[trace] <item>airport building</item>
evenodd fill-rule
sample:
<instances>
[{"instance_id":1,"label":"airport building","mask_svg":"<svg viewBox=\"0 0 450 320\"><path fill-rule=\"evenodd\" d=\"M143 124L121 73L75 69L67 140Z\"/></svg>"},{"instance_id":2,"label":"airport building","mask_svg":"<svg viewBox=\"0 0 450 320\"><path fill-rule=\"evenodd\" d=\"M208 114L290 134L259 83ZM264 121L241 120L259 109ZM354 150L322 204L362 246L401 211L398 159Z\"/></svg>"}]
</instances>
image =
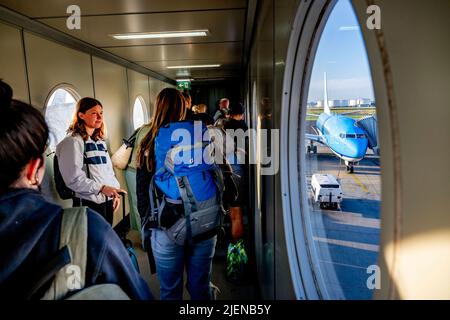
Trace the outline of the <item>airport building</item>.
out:
<instances>
[{"instance_id":1,"label":"airport building","mask_svg":"<svg viewBox=\"0 0 450 320\"><path fill-rule=\"evenodd\" d=\"M370 99L366 98L357 98L355 99L344 99L328 100L328 105L331 107L358 107L356 106L363 107L368 107L374 104L374 101ZM323 100L320 100L316 102L310 102L309 101L308 106L313 107L323 107Z\"/></svg>"}]
</instances>

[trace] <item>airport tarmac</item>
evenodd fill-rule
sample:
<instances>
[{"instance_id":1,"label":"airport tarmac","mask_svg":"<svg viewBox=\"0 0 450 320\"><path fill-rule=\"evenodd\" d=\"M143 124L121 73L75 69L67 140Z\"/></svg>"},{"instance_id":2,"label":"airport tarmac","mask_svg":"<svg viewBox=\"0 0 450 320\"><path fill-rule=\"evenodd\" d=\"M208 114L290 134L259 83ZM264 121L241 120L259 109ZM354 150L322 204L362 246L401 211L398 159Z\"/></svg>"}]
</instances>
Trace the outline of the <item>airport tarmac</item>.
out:
<instances>
[{"instance_id":1,"label":"airport tarmac","mask_svg":"<svg viewBox=\"0 0 450 320\"><path fill-rule=\"evenodd\" d=\"M320 273L324 279L332 299L371 299L373 292L367 286L367 280L371 274L367 274L367 268L372 265L376 265L379 247L381 183L379 158L373 155L370 149L363 160L356 166L353 174L346 173L345 163L333 154L329 148L318 144L318 154L306 154L307 162L306 173L310 212L311 229L316 251L320 262ZM313 173L329 173L334 175L340 183L343 191L344 199L338 210L322 210L313 200L310 185L311 178Z\"/></svg>"}]
</instances>

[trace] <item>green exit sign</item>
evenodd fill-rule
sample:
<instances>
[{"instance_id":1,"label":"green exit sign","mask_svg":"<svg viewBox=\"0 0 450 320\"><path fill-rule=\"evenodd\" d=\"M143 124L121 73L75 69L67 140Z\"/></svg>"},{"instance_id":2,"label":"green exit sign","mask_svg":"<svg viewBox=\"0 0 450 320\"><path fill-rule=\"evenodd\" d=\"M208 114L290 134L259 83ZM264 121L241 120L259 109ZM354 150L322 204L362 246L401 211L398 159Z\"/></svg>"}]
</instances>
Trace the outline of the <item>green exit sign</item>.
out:
<instances>
[{"instance_id":1,"label":"green exit sign","mask_svg":"<svg viewBox=\"0 0 450 320\"><path fill-rule=\"evenodd\" d=\"M189 81L177 81L177 88L180 90L190 90L191 88L191 82Z\"/></svg>"}]
</instances>

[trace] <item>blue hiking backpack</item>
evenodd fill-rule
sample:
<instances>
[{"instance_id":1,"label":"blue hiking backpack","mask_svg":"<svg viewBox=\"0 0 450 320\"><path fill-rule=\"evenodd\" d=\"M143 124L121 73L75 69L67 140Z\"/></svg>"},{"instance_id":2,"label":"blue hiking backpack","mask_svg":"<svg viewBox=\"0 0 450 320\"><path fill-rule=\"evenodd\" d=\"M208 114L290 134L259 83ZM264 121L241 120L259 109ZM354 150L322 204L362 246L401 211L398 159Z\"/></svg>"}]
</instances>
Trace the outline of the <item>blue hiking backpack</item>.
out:
<instances>
[{"instance_id":1,"label":"blue hiking backpack","mask_svg":"<svg viewBox=\"0 0 450 320\"><path fill-rule=\"evenodd\" d=\"M214 160L214 146L208 134L206 126L199 121L181 121L167 124L160 128L155 139L155 158L156 172L152 178L149 190L150 203L149 210L143 223L143 228L149 227L147 222L152 221L157 228L165 230L167 234L175 243L182 245L198 241L217 234L221 226L225 211L222 205L222 196L224 188L223 177L221 170ZM162 223L165 215L170 214L174 215L175 210L169 209L175 205L182 209L183 214L174 218L169 225Z\"/></svg>"}]
</instances>

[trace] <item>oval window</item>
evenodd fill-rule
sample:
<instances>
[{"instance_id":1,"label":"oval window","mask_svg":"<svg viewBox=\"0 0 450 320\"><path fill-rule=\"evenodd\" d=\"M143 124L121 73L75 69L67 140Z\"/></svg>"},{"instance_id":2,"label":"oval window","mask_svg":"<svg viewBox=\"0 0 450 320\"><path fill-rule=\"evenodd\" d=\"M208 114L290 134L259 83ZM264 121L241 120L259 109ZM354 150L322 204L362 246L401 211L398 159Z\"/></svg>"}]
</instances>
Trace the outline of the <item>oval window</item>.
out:
<instances>
[{"instance_id":1,"label":"oval window","mask_svg":"<svg viewBox=\"0 0 450 320\"><path fill-rule=\"evenodd\" d=\"M371 299L375 288L379 288L377 262L379 247L381 188L379 152L375 103L370 69L364 42L358 21L349 0L341 0L336 3L327 21L319 42L314 61L309 89L306 117L305 148L305 177L312 236L310 243L317 253L316 274L320 274L328 297L332 299Z\"/></svg>"},{"instance_id":2,"label":"oval window","mask_svg":"<svg viewBox=\"0 0 450 320\"><path fill-rule=\"evenodd\" d=\"M49 139L48 146L53 152L55 149L57 144L66 136L68 128L73 120L77 101L79 99L79 95L72 89L65 87L59 87L51 93L46 105L45 119L49 129Z\"/></svg>"},{"instance_id":3,"label":"oval window","mask_svg":"<svg viewBox=\"0 0 450 320\"><path fill-rule=\"evenodd\" d=\"M133 120L134 130L138 129L140 127L148 121L148 118L146 110L146 105L144 99L140 96L138 96L135 101L134 103L133 112Z\"/></svg>"}]
</instances>

